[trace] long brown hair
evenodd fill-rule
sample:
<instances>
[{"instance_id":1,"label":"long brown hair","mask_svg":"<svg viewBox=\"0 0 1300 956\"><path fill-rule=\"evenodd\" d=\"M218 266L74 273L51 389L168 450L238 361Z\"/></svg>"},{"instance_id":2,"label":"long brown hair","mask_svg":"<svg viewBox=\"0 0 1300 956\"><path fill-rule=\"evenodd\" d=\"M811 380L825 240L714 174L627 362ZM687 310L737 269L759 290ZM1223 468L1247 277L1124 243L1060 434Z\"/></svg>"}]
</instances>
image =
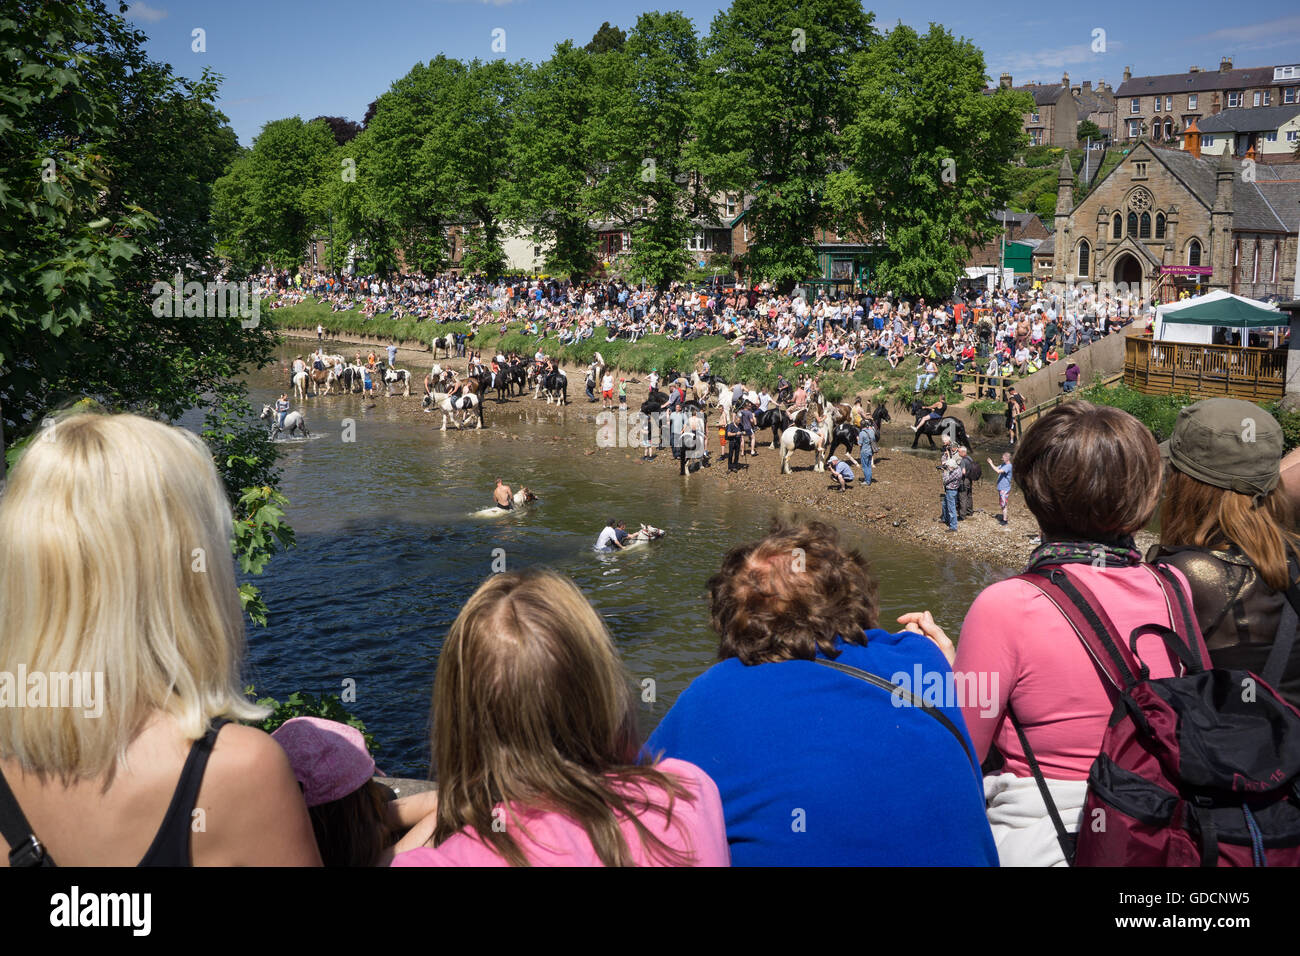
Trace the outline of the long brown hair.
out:
<instances>
[{"instance_id":1,"label":"long brown hair","mask_svg":"<svg viewBox=\"0 0 1300 956\"><path fill-rule=\"evenodd\" d=\"M309 808L309 813L323 864L327 867L340 866L376 866L384 849L392 842L393 834L386 817L389 796L378 782L371 779L359 789L337 800Z\"/></svg>"},{"instance_id":2,"label":"long brown hair","mask_svg":"<svg viewBox=\"0 0 1300 956\"><path fill-rule=\"evenodd\" d=\"M666 845L640 821L641 814L658 813L671 825L674 800L694 798L673 776L659 771L641 751L629 679L603 621L572 581L554 572L532 569L494 575L480 586L453 623L440 654L433 696L434 769L440 783L434 846L467 828L514 867L529 865L516 833L528 833L520 810L557 812L582 825L598 858L607 866L633 865L635 861L619 826L622 819L632 821L647 852L670 866L689 864L692 858ZM655 802L649 794L656 789L667 796L666 806Z\"/></svg>"},{"instance_id":3,"label":"long brown hair","mask_svg":"<svg viewBox=\"0 0 1300 956\"><path fill-rule=\"evenodd\" d=\"M1285 591L1289 585L1288 550L1300 557L1300 539L1293 533L1294 507L1280 484L1256 506L1251 496L1210 485L1171 467L1167 479L1161 515L1161 544L1169 547L1190 546L1205 548L1223 548L1232 544L1250 561L1265 582L1275 591Z\"/></svg>"}]
</instances>

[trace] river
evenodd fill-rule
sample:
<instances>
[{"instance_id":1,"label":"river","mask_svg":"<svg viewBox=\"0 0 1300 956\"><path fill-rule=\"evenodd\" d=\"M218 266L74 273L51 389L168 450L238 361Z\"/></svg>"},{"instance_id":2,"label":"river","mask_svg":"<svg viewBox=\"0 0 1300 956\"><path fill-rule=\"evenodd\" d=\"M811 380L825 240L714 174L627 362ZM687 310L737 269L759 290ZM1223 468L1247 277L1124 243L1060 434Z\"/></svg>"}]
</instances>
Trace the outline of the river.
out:
<instances>
[{"instance_id":1,"label":"river","mask_svg":"<svg viewBox=\"0 0 1300 956\"><path fill-rule=\"evenodd\" d=\"M415 387L410 398L377 399L372 409L360 395L309 397L303 407L314 438L281 442L283 481L298 547L273 559L265 575L250 579L260 587L272 615L267 628L250 627L248 675L259 691L283 700L292 690L341 694L347 680L355 681L355 702L347 704L379 742L378 766L390 775L424 777L429 770L428 715L432 682L442 639L466 599L501 560L509 570L545 564L572 577L601 612L638 687L651 679L655 700L639 703L642 732L652 729L685 686L716 659L716 639L708 628L705 583L729 547L762 535L774 514L792 515L787 505L703 480L682 481L666 463L638 464L638 449L596 449L594 413L575 389L577 402L563 410L525 397L500 406L489 400L483 431L439 432L440 416L421 414ZM903 611L929 608L954 638L964 612L979 590L1007 573L983 562L968 561L848 527L844 536L867 554L880 585L881 622L886 627ZM665 528L668 537L637 552L599 555L591 547L608 516ZM488 504L496 477L536 490L542 500L524 513L486 521L469 515ZM303 344L281 346L276 364L248 376L250 396L259 409L287 388L280 368ZM327 346L327 350L354 352L355 346ZM421 378L428 367L407 363Z\"/></svg>"}]
</instances>

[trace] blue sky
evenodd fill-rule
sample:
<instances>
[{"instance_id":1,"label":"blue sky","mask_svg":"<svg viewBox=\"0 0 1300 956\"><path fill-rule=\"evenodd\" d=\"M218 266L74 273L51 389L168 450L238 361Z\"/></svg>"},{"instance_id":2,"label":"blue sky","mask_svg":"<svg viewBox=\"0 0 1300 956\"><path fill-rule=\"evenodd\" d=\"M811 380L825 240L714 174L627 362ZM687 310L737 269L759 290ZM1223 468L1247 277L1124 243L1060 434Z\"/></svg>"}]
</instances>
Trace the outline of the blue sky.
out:
<instances>
[{"instance_id":1,"label":"blue sky","mask_svg":"<svg viewBox=\"0 0 1300 956\"><path fill-rule=\"evenodd\" d=\"M342 115L360 122L368 105L414 64L442 54L461 59L494 57L493 30L504 30L505 57L539 62L564 38L586 43L604 20L629 30L640 11L681 9L704 35L721 6L717 0L695 0L658 4L648 0L401 0L132 0L127 17L150 37L149 53L183 75L197 77L205 66L224 74L220 104L243 143L248 146L265 122L287 116ZM1104 79L1117 86L1127 65L1138 75L1183 72L1191 65L1216 70L1221 56L1232 56L1237 67L1300 63L1300 16L1281 13L1281 5L1233 8L1238 22L1224 26L1221 5L1204 0L1159 0L1141 3L1100 0L1066 9L1049 4L992 4L958 0L887 0L867 5L881 31L901 22L922 30L935 21L957 35L972 39L984 52L990 77L1009 71L1017 82L1058 82L1066 70L1074 81ZM193 30L204 30L204 52L194 52Z\"/></svg>"}]
</instances>

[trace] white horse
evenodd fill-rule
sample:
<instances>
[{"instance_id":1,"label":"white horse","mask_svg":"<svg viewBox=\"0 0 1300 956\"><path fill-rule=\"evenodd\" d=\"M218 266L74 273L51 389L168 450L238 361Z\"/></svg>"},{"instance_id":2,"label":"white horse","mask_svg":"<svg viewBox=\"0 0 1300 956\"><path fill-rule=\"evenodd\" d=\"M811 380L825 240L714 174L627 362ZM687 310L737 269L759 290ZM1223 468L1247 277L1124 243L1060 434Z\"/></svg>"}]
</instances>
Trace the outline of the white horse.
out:
<instances>
[{"instance_id":1,"label":"white horse","mask_svg":"<svg viewBox=\"0 0 1300 956\"><path fill-rule=\"evenodd\" d=\"M480 400L476 394L471 393L453 398L450 394L441 392L433 392L431 404L441 411L443 419L440 431L445 431L449 420L459 429L465 428L471 416L477 418L476 428L482 428L482 416L475 413ZM463 412L460 422L456 422L456 412Z\"/></svg>"},{"instance_id":2,"label":"white horse","mask_svg":"<svg viewBox=\"0 0 1300 956\"><path fill-rule=\"evenodd\" d=\"M642 546L659 539L666 535L666 531L642 523L638 531L630 535L628 541L624 546L624 550Z\"/></svg>"},{"instance_id":3,"label":"white horse","mask_svg":"<svg viewBox=\"0 0 1300 956\"><path fill-rule=\"evenodd\" d=\"M692 372L690 383L694 393L695 400L703 407L709 396L710 392L710 386L700 378L698 371Z\"/></svg>"},{"instance_id":4,"label":"white horse","mask_svg":"<svg viewBox=\"0 0 1300 956\"><path fill-rule=\"evenodd\" d=\"M472 513L471 517L489 518L503 516L519 510L537 500L539 498L525 486L511 496L515 507L511 509L506 509L499 506L494 506L478 510Z\"/></svg>"},{"instance_id":5,"label":"white horse","mask_svg":"<svg viewBox=\"0 0 1300 956\"><path fill-rule=\"evenodd\" d=\"M310 378L306 371L302 371L295 374L292 378L295 397L299 402L304 401L307 395L307 390Z\"/></svg>"},{"instance_id":6,"label":"white horse","mask_svg":"<svg viewBox=\"0 0 1300 956\"><path fill-rule=\"evenodd\" d=\"M780 439L781 459L781 474L791 474L789 459L794 450L805 450L814 452L814 472L824 472L825 438L818 433L791 424L782 434Z\"/></svg>"},{"instance_id":7,"label":"white horse","mask_svg":"<svg viewBox=\"0 0 1300 956\"><path fill-rule=\"evenodd\" d=\"M277 440L282 430L291 437L297 435L304 438L310 437L305 423L305 419L299 411L288 411L283 427L279 423L278 416L270 404L265 404L259 419L270 421L270 440Z\"/></svg>"}]
</instances>

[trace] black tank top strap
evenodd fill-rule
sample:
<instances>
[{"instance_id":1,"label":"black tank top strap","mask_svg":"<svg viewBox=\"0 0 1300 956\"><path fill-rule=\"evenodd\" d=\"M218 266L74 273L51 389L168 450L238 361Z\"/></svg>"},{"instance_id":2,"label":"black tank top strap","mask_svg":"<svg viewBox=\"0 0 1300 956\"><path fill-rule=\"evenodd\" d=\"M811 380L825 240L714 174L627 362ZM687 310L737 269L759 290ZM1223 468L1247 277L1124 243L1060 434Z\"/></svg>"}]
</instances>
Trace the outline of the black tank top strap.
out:
<instances>
[{"instance_id":1,"label":"black tank top strap","mask_svg":"<svg viewBox=\"0 0 1300 956\"><path fill-rule=\"evenodd\" d=\"M138 865L142 867L162 866L187 867L192 865L190 839L193 813L209 757L221 728L231 721L225 718L217 718L203 737L193 742L165 816L152 844Z\"/></svg>"}]
</instances>

